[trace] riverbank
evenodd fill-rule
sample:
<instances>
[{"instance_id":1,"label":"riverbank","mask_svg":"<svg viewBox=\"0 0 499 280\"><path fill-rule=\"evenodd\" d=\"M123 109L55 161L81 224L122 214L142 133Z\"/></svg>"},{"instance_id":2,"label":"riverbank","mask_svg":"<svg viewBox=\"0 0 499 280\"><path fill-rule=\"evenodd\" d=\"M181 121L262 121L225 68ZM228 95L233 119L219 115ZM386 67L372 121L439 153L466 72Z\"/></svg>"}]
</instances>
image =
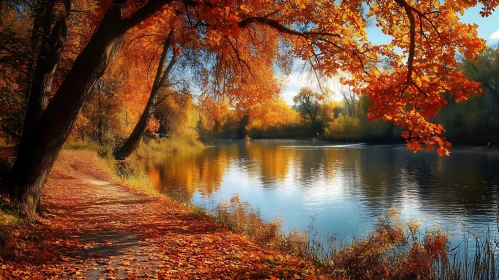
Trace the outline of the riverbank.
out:
<instances>
[{"instance_id":1,"label":"riverbank","mask_svg":"<svg viewBox=\"0 0 499 280\"><path fill-rule=\"evenodd\" d=\"M45 186L42 198L44 216L29 224L12 225L8 235L3 236L0 255L0 278L28 279L67 278L77 279L120 278L136 279L136 277L170 279L187 278L191 279L242 278L272 279L279 278L313 279L321 273L317 268L297 257L285 255L258 245L245 236L231 232L208 216L190 211L187 207L163 197L149 196L116 182L93 152L78 150L65 150L60 155Z\"/></svg>"},{"instance_id":2,"label":"riverbank","mask_svg":"<svg viewBox=\"0 0 499 280\"><path fill-rule=\"evenodd\" d=\"M265 222L246 202L235 197L226 205L220 204L208 215L202 209L174 201L153 190L150 180L138 164L137 159L130 159L129 165L98 157L95 151L75 150L64 150L59 157L46 185L42 198L42 216L30 224L18 219L13 209L0 212L0 279L44 279L59 278L82 279L116 278L203 279L219 278L224 279L321 279L348 279L487 279L499 274L494 240L486 238L480 243L470 261L461 259L455 248L449 247L449 236L437 229L420 231L418 221L403 222L394 208L385 216L378 216L379 220L362 238L354 241L331 240L343 246L333 249L312 229L308 231L295 230L285 234L279 222ZM118 176L124 165L126 177ZM6 209L3 199L0 208ZM275 157L272 153L259 153Z\"/></svg>"}]
</instances>

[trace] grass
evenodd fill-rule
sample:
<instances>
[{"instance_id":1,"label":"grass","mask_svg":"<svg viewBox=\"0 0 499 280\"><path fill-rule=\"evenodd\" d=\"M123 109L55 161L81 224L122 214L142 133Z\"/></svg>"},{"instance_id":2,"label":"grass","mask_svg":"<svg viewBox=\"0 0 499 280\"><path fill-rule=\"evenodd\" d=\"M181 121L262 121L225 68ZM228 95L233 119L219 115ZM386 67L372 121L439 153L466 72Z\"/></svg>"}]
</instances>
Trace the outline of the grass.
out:
<instances>
[{"instance_id":1,"label":"grass","mask_svg":"<svg viewBox=\"0 0 499 280\"><path fill-rule=\"evenodd\" d=\"M170 138L162 138L155 140L150 140L147 144L143 143L140 145L135 153L136 156L140 158L152 158L162 156L166 154L176 154L178 153L183 154L188 153L197 152L205 148L205 147L198 139L179 137L174 136Z\"/></svg>"},{"instance_id":2,"label":"grass","mask_svg":"<svg viewBox=\"0 0 499 280\"><path fill-rule=\"evenodd\" d=\"M151 139L146 142L142 141L136 151L131 155L140 158L153 158L166 155L164 154L183 154L201 151L206 147L199 140L192 138L174 136L169 138L165 138ZM96 141L88 140L75 139L66 141L63 147L64 149L75 150L89 150L96 151L102 157L106 158L111 157L113 150L117 149L119 145L115 143L104 145L99 145Z\"/></svg>"},{"instance_id":3,"label":"grass","mask_svg":"<svg viewBox=\"0 0 499 280\"><path fill-rule=\"evenodd\" d=\"M19 226L22 221L20 217L15 211L11 210L6 210L4 206L2 205L0 207L0 239L4 236L6 236L4 234L12 228ZM2 202L1 203L3 204L4 198L1 198Z\"/></svg>"},{"instance_id":4,"label":"grass","mask_svg":"<svg viewBox=\"0 0 499 280\"><path fill-rule=\"evenodd\" d=\"M210 212L218 222L226 225L231 230L248 236L263 246L268 246L285 254L294 254L312 262L328 274L333 279L496 279L499 275L499 260L496 256L499 252L499 242L490 231L483 235L469 235L463 241L475 240L471 243L465 242L456 248L449 249L449 236L437 228L423 232L419 230L419 222L414 220L407 222L402 222L396 209L390 209L385 216L380 217L375 227L365 238L346 244L332 236L323 236L313 228L313 222L306 231L292 230L288 233L284 232L281 226L283 222L277 219L267 222L263 221L258 213L253 210L247 202L243 202L236 196L228 201L224 201L218 205Z\"/></svg>"},{"instance_id":5,"label":"grass","mask_svg":"<svg viewBox=\"0 0 499 280\"><path fill-rule=\"evenodd\" d=\"M134 153L125 160L117 162L112 158L112 151L117 147L112 147L111 145L103 146L93 141L80 139L68 141L64 144L64 149L75 150L89 150L97 152L99 157L96 161L102 169L106 171L113 179L121 181L124 185L143 192L148 195L157 196L161 196L154 188L140 163L140 158L155 158L167 154L190 153L200 151L206 147L196 139L180 137L172 137L170 138L150 139L147 143L143 141Z\"/></svg>"},{"instance_id":6,"label":"grass","mask_svg":"<svg viewBox=\"0 0 499 280\"><path fill-rule=\"evenodd\" d=\"M148 195L153 196L161 196L161 194L155 190L148 176L143 169L135 159L131 158L123 161L117 162L112 162L109 164L114 165L115 169L115 174L117 174L122 182L127 186L140 191Z\"/></svg>"},{"instance_id":7,"label":"grass","mask_svg":"<svg viewBox=\"0 0 499 280\"><path fill-rule=\"evenodd\" d=\"M88 150L97 151L99 150L99 146L96 142L89 140L73 139L75 140L70 140L66 141L63 147L63 149L74 150Z\"/></svg>"},{"instance_id":8,"label":"grass","mask_svg":"<svg viewBox=\"0 0 499 280\"><path fill-rule=\"evenodd\" d=\"M141 163L141 158L155 158L168 154L189 153L198 152L204 149L204 145L196 139L187 139L180 137L173 137L171 138L152 139L146 143L142 142L138 148L130 157L125 160L117 162L113 160L110 153L98 152L105 160L106 169L114 168L113 174L117 175L124 184L132 188L153 196L165 196L159 193L153 186ZM195 212L200 210L194 210Z\"/></svg>"},{"instance_id":9,"label":"grass","mask_svg":"<svg viewBox=\"0 0 499 280\"><path fill-rule=\"evenodd\" d=\"M167 154L186 153L190 153L200 151L204 149L204 145L196 139L187 139L179 137L171 137L173 138L150 139L147 143L142 142L134 153L126 159L121 161L117 161L113 159L112 154L113 147L105 146L101 146L94 142L77 140L68 142L64 147L65 149L80 150L91 150L96 152L100 156L96 159L96 163L104 170L115 180L120 181L125 185L133 189L138 190L148 195L155 196L163 196L153 186L141 163L141 158L153 158Z\"/></svg>"},{"instance_id":10,"label":"grass","mask_svg":"<svg viewBox=\"0 0 499 280\"><path fill-rule=\"evenodd\" d=\"M228 201L223 201L210 211L209 211L219 223L226 225L232 231L243 234L253 239L261 245L275 247L281 243L283 234L282 229L282 221L275 219L269 222L265 222L261 219L260 214L252 209L248 203L240 200L238 196L234 196Z\"/></svg>"}]
</instances>

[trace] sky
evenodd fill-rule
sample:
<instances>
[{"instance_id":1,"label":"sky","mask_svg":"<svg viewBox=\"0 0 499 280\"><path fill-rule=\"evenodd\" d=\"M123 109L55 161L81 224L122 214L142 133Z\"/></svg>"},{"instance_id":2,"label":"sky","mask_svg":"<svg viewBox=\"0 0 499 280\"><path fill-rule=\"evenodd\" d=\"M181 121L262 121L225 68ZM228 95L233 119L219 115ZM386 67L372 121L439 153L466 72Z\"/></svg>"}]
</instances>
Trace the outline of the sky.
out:
<instances>
[{"instance_id":1,"label":"sky","mask_svg":"<svg viewBox=\"0 0 499 280\"><path fill-rule=\"evenodd\" d=\"M479 13L481 8L478 5L477 7L467 10L461 18L462 22L471 24L476 23L478 26L477 30L480 37L486 40L489 46L496 46L499 42L499 10L494 11L491 16L485 18L481 17ZM318 83L308 75L299 71L294 71L284 80L287 80L287 85L282 94L283 97L289 105L293 104L293 98L299 91L303 87L309 87L315 90L318 90ZM370 41L377 44L390 43L391 37L384 34L375 26L367 28L367 36ZM325 84L333 91L341 87L336 79L332 79ZM339 100L340 96L334 96L335 99Z\"/></svg>"}]
</instances>

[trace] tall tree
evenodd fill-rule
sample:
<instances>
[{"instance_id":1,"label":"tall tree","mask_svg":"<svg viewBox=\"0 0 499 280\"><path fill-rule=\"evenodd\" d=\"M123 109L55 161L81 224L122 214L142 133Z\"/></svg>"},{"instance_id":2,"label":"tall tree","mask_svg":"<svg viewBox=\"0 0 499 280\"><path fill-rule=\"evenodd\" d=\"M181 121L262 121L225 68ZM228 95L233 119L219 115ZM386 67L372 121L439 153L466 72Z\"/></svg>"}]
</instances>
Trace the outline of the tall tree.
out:
<instances>
[{"instance_id":1,"label":"tall tree","mask_svg":"<svg viewBox=\"0 0 499 280\"><path fill-rule=\"evenodd\" d=\"M321 96L318 93L314 92L309 88L302 88L297 95L292 98L303 118L307 120L307 119L313 124L321 114L320 100Z\"/></svg>"},{"instance_id":2,"label":"tall tree","mask_svg":"<svg viewBox=\"0 0 499 280\"><path fill-rule=\"evenodd\" d=\"M67 23L71 8L71 0L63 0L63 6L58 16L55 7L55 0L43 1L45 4L41 4L37 11L34 22L33 33L34 38L41 36L41 42L38 57L36 62L32 79L24 124L22 141L29 141L32 133L48 103L48 99L50 94L56 70L58 66L67 34ZM41 35L37 35L39 27L38 25L40 20L38 18L44 16ZM59 17L53 25L52 18ZM24 143L25 146L30 144Z\"/></svg>"},{"instance_id":3,"label":"tall tree","mask_svg":"<svg viewBox=\"0 0 499 280\"><path fill-rule=\"evenodd\" d=\"M36 125L32 127L30 133L23 133L20 149L15 162L9 174L8 180L12 194L19 203L20 211L27 216L33 216L38 205L42 189L51 168L62 146L69 134L79 112L87 96L94 84L101 76L121 46L123 34L129 29L159 10L163 4L172 1L151 1L137 9L138 10L125 18L122 5L114 4L106 11L99 25L93 34L88 43L75 60L71 69L46 108L42 113L38 114L38 102L31 101L32 97L39 100L39 96L30 95L30 103L36 103L37 106L28 106L26 116L32 115L36 116ZM52 29L54 31L59 28L56 24ZM54 55L50 52L46 55Z\"/></svg>"},{"instance_id":4,"label":"tall tree","mask_svg":"<svg viewBox=\"0 0 499 280\"><path fill-rule=\"evenodd\" d=\"M141 137L146 130L150 119L153 113L157 101L157 97L161 90L165 87L168 80L169 73L176 62L180 54L180 50L174 41L174 32L173 28L169 33L167 38L163 44L161 54L159 60L155 78L150 92L149 97L143 112L140 117L132 132L125 142L123 146L116 151L113 154L116 159L123 159L129 156L139 145ZM167 55L170 49L171 51L171 57L169 58L167 64Z\"/></svg>"},{"instance_id":5,"label":"tall tree","mask_svg":"<svg viewBox=\"0 0 499 280\"><path fill-rule=\"evenodd\" d=\"M499 48L496 49L488 48L479 56L477 60L465 60L460 67L465 74L472 80L480 82L484 88L490 92L497 103L499 103Z\"/></svg>"},{"instance_id":6,"label":"tall tree","mask_svg":"<svg viewBox=\"0 0 499 280\"><path fill-rule=\"evenodd\" d=\"M349 115L351 117L358 117L358 110L357 106L358 107L360 103L357 99L357 95L353 92L350 86L346 86L348 87L340 87L339 86L338 91L341 95L342 96Z\"/></svg>"}]
</instances>

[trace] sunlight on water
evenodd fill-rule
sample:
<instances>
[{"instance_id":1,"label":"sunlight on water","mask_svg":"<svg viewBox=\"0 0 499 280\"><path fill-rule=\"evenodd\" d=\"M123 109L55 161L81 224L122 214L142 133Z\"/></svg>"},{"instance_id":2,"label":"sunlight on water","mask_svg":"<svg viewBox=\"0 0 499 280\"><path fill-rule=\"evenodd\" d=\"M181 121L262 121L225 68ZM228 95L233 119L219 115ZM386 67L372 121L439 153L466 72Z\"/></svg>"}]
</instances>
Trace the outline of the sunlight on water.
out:
<instances>
[{"instance_id":1,"label":"sunlight on water","mask_svg":"<svg viewBox=\"0 0 499 280\"><path fill-rule=\"evenodd\" d=\"M170 156L146 163L152 182L157 188L168 194L190 200L207 207L237 194L243 200L249 202L252 207L259 210L263 218L269 220L276 217L282 219L286 230L293 228L306 229L314 219L314 227L322 232L334 233L341 238L348 239L361 236L371 229L376 220L392 206L400 209L403 219L419 219L428 227L438 226L460 240L465 232L485 232L488 228L497 232L496 221L499 193L499 152L490 148L455 148L451 157L442 159L434 153L421 152L414 155L403 146L371 146L363 144L339 145L300 141L275 141L229 142L211 147L198 154L182 156Z\"/></svg>"}]
</instances>

